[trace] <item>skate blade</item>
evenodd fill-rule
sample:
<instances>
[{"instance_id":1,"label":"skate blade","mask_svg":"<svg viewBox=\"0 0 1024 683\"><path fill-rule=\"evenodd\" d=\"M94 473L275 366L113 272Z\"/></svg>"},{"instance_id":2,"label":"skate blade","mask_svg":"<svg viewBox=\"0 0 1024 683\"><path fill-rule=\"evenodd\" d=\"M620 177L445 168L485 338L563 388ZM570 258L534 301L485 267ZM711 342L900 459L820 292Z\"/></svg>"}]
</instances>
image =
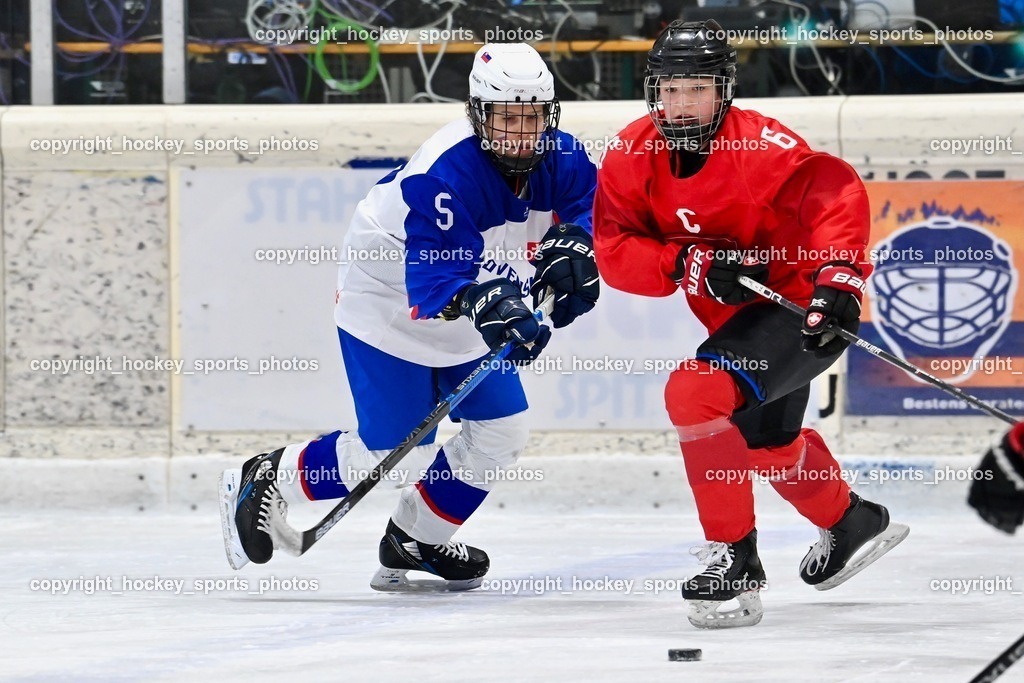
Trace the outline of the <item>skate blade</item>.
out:
<instances>
[{"instance_id":1,"label":"skate blade","mask_svg":"<svg viewBox=\"0 0 1024 683\"><path fill-rule=\"evenodd\" d=\"M837 587L854 576L898 545L909 535L909 526L897 523L890 523L880 534L868 542L868 550L855 557L850 563L834 576L813 587L817 590L824 591Z\"/></svg>"},{"instance_id":2,"label":"skate blade","mask_svg":"<svg viewBox=\"0 0 1024 683\"><path fill-rule=\"evenodd\" d=\"M716 601L694 600L688 601L688 621L697 628L706 629L720 629L753 626L761 621L763 614L763 609L758 590L743 592L735 600L739 605L731 609L720 609L733 601Z\"/></svg>"},{"instance_id":3,"label":"skate blade","mask_svg":"<svg viewBox=\"0 0 1024 683\"><path fill-rule=\"evenodd\" d=\"M234 518L237 505L238 485L241 478L241 469L224 470L221 476L219 484L221 524L225 550L228 562L233 569L239 570L249 563L249 559L243 551Z\"/></svg>"},{"instance_id":4,"label":"skate blade","mask_svg":"<svg viewBox=\"0 0 1024 683\"><path fill-rule=\"evenodd\" d=\"M471 590L479 587L482 583L483 577L465 580L445 580L438 577L432 580L417 578L409 579L408 572L417 570L392 569L381 566L371 580L370 585L372 589L383 592L455 592Z\"/></svg>"}]
</instances>

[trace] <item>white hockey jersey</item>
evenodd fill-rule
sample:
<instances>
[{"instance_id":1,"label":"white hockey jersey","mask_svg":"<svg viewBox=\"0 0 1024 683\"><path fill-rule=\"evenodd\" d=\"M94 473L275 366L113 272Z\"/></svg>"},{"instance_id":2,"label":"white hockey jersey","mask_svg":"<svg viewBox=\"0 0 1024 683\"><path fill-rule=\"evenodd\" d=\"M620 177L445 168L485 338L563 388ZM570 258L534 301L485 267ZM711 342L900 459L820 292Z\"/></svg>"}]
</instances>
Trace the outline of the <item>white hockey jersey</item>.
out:
<instances>
[{"instance_id":1,"label":"white hockey jersey","mask_svg":"<svg viewBox=\"0 0 1024 683\"><path fill-rule=\"evenodd\" d=\"M442 127L405 163L380 180L357 207L343 245L334 319L339 327L360 340L398 358L433 367L453 366L484 355L489 350L469 318L447 321L436 316L466 284L506 277L528 295L534 269L528 262L533 248L556 220L592 229L591 213L597 172L581 144L569 134L557 130L546 141L550 150L530 176L526 198L517 198L482 147L467 118Z\"/></svg>"}]
</instances>

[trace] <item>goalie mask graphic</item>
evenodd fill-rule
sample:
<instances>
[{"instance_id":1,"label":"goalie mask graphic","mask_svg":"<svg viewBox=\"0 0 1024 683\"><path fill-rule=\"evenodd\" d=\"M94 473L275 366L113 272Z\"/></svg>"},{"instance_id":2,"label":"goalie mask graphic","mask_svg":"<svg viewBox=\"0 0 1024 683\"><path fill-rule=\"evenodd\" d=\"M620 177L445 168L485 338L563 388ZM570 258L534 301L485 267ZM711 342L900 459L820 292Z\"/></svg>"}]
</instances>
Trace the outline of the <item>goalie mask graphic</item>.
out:
<instances>
[{"instance_id":1,"label":"goalie mask graphic","mask_svg":"<svg viewBox=\"0 0 1024 683\"><path fill-rule=\"evenodd\" d=\"M870 281L872 316L882 337L896 354L905 359L913 357L947 357L980 360L969 364L965 372L944 378L955 383L965 381L975 372L980 361L1002 336L1010 321L1017 284L1017 276L1009 246L984 228L941 215L903 228L876 245L877 259L875 272Z\"/></svg>"}]
</instances>

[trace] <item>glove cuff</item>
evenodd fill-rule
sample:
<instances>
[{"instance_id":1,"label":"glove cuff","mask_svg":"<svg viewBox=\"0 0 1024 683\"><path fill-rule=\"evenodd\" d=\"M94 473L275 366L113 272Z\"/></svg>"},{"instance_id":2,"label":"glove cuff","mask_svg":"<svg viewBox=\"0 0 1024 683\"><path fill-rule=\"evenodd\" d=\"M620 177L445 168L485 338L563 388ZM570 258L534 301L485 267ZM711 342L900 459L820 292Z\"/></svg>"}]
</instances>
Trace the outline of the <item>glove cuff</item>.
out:
<instances>
[{"instance_id":1,"label":"glove cuff","mask_svg":"<svg viewBox=\"0 0 1024 683\"><path fill-rule=\"evenodd\" d=\"M1010 431L1007 435L1008 445L1017 455L1024 459L1024 422L1018 422Z\"/></svg>"},{"instance_id":2,"label":"glove cuff","mask_svg":"<svg viewBox=\"0 0 1024 683\"><path fill-rule=\"evenodd\" d=\"M830 262L821 266L815 274L814 283L816 287L822 286L850 294L856 298L859 303L862 299L866 290L866 281L854 265L848 262ZM835 269L830 273L828 269Z\"/></svg>"},{"instance_id":3,"label":"glove cuff","mask_svg":"<svg viewBox=\"0 0 1024 683\"><path fill-rule=\"evenodd\" d=\"M461 304L467 292L478 283L473 283L463 287L449 302L440 312L440 317L447 321L452 321L456 320L464 315Z\"/></svg>"},{"instance_id":4,"label":"glove cuff","mask_svg":"<svg viewBox=\"0 0 1024 683\"><path fill-rule=\"evenodd\" d=\"M1003 439L1000 448L994 450L996 463L1019 493L1024 493L1024 454L1020 449L1021 444L1019 440L1021 436L1018 423Z\"/></svg>"},{"instance_id":5,"label":"glove cuff","mask_svg":"<svg viewBox=\"0 0 1024 683\"><path fill-rule=\"evenodd\" d=\"M582 227L573 223L559 223L551 227L547 232L545 238L549 237L566 236L574 236L583 239L592 245L593 239L592 234Z\"/></svg>"},{"instance_id":6,"label":"glove cuff","mask_svg":"<svg viewBox=\"0 0 1024 683\"><path fill-rule=\"evenodd\" d=\"M844 267L852 270L859 275L863 277L863 269L853 262L845 260L833 260L821 264L815 271L813 275L813 279L816 279L822 271L829 267Z\"/></svg>"}]
</instances>

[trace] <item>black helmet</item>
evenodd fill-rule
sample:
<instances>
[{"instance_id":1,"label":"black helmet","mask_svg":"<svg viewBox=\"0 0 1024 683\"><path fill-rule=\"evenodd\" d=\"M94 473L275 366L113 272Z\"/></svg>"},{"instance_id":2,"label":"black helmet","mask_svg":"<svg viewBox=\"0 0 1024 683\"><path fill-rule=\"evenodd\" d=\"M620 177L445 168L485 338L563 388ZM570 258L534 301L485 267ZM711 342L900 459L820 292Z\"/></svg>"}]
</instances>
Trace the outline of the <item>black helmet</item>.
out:
<instances>
[{"instance_id":1,"label":"black helmet","mask_svg":"<svg viewBox=\"0 0 1024 683\"><path fill-rule=\"evenodd\" d=\"M672 22L658 37L649 53L645 78L645 95L651 117L662 135L683 150L700 151L716 134L732 102L735 84L736 62L736 50L727 43L725 31L713 19L702 22L686 22L678 20ZM716 95L721 101L711 119L694 122L672 121L666 116L662 101L662 89L666 84L666 79L712 77Z\"/></svg>"}]
</instances>

